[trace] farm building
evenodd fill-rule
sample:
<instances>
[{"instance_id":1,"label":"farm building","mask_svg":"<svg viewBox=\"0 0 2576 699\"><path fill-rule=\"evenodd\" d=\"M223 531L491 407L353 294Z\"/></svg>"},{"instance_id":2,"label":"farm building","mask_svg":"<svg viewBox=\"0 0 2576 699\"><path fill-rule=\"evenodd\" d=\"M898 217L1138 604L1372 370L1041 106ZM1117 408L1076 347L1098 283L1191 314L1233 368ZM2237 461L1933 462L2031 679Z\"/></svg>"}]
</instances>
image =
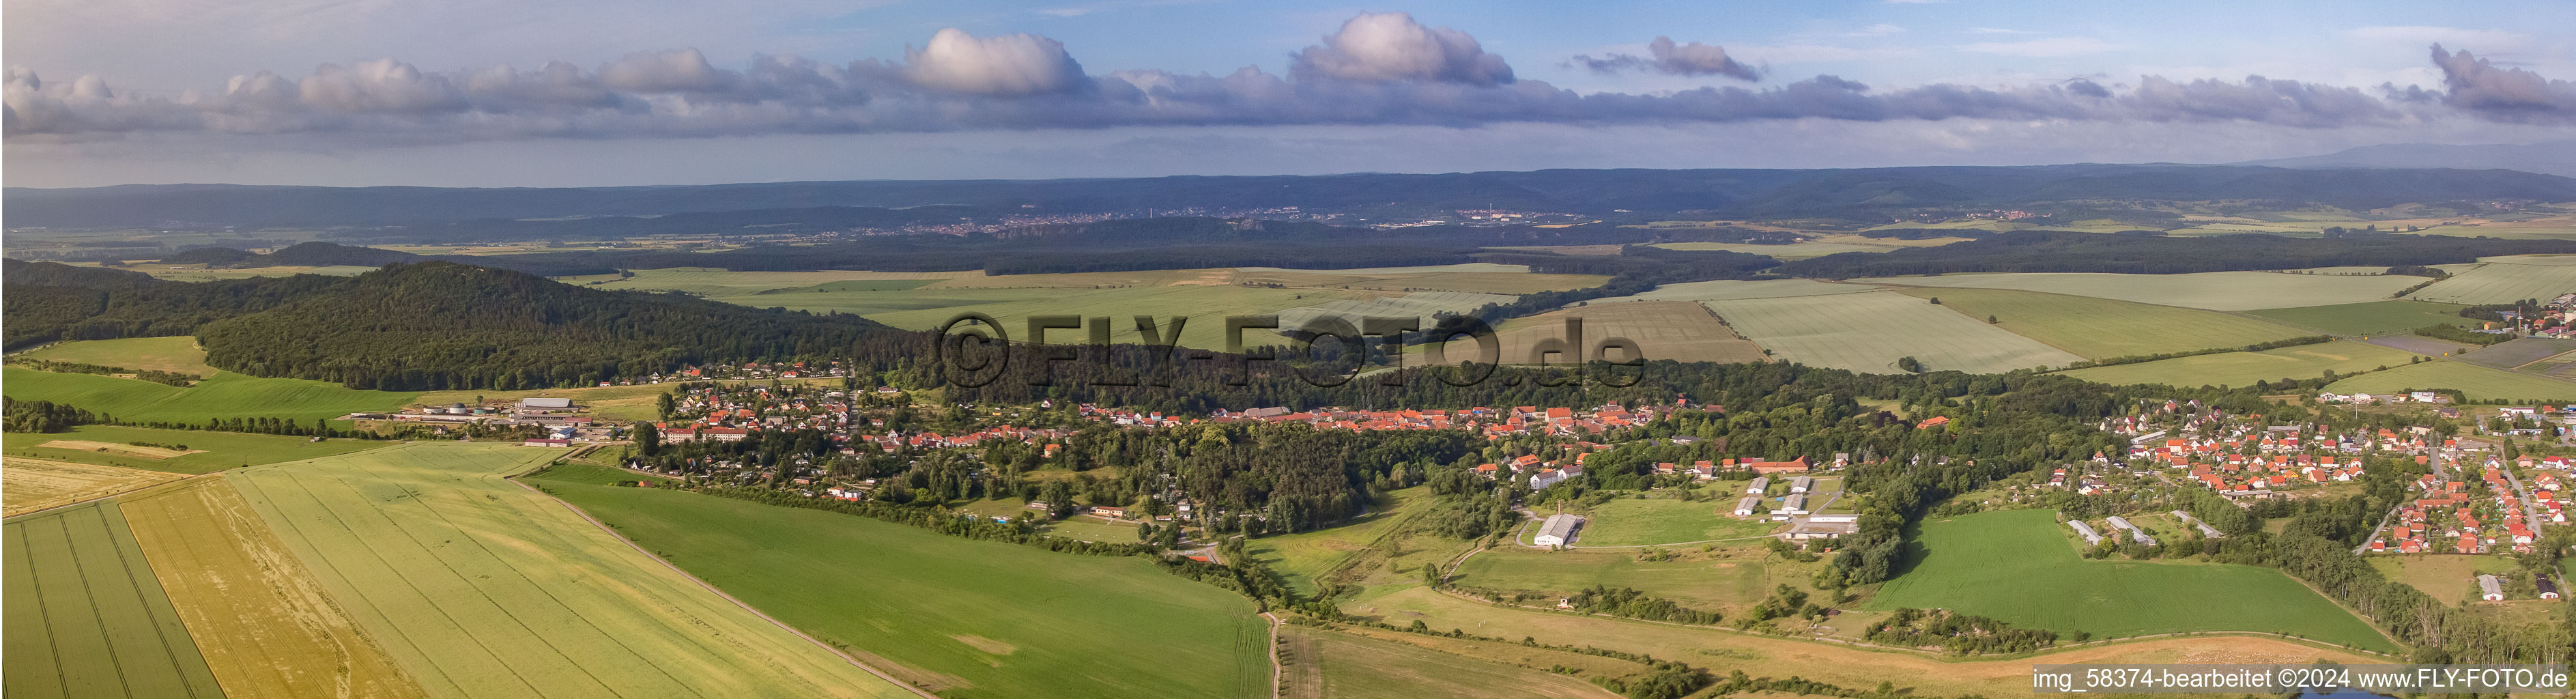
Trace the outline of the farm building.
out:
<instances>
[{"instance_id":1,"label":"farm building","mask_svg":"<svg viewBox=\"0 0 2576 699\"><path fill-rule=\"evenodd\" d=\"M2499 578L2493 575L2481 575L2476 578L2482 593L2480 598L2485 601L2501 601L2505 599Z\"/></svg>"},{"instance_id":2,"label":"farm building","mask_svg":"<svg viewBox=\"0 0 2576 699\"><path fill-rule=\"evenodd\" d=\"M2206 538L2223 538L2225 535L2187 512L2180 510L2170 512L2181 520L2190 524L2198 529Z\"/></svg>"},{"instance_id":3,"label":"farm building","mask_svg":"<svg viewBox=\"0 0 2576 699\"><path fill-rule=\"evenodd\" d=\"M1740 500L1734 511L1736 516L1751 516L1758 510L1761 500L1760 496L1748 495Z\"/></svg>"},{"instance_id":4,"label":"farm building","mask_svg":"<svg viewBox=\"0 0 2576 699\"><path fill-rule=\"evenodd\" d=\"M563 409L573 407L572 399L564 398L530 397L520 400L520 407L524 409Z\"/></svg>"},{"instance_id":5,"label":"farm building","mask_svg":"<svg viewBox=\"0 0 2576 699\"><path fill-rule=\"evenodd\" d=\"M2106 520L2113 528L2127 533L2133 541L2142 545L2153 546L2157 543L2154 539L2123 518L2115 515L2107 517Z\"/></svg>"},{"instance_id":6,"label":"farm building","mask_svg":"<svg viewBox=\"0 0 2576 699\"><path fill-rule=\"evenodd\" d=\"M1808 497L1804 494L1791 494L1784 499L1782 509L1793 515L1804 515L1809 514L1807 503Z\"/></svg>"},{"instance_id":7,"label":"farm building","mask_svg":"<svg viewBox=\"0 0 2576 699\"><path fill-rule=\"evenodd\" d=\"M1763 494L1767 491L1770 481L1768 477L1756 477L1750 483L1745 492L1748 494L1756 495Z\"/></svg>"},{"instance_id":8,"label":"farm building","mask_svg":"<svg viewBox=\"0 0 2576 699\"><path fill-rule=\"evenodd\" d=\"M2101 543L2102 537L2084 522L2080 520L2072 520L2068 523L2080 537L2086 540L2088 545L2097 545Z\"/></svg>"},{"instance_id":9,"label":"farm building","mask_svg":"<svg viewBox=\"0 0 2576 699\"><path fill-rule=\"evenodd\" d=\"M2545 573L2535 573L2534 578L2535 586L2541 599L2556 599L2561 598L2555 583Z\"/></svg>"},{"instance_id":10,"label":"farm building","mask_svg":"<svg viewBox=\"0 0 2576 699\"><path fill-rule=\"evenodd\" d=\"M1543 523L1533 541L1537 546L1564 546L1571 540L1576 529L1580 526L1582 519L1574 515L1566 514L1558 514L1550 517Z\"/></svg>"},{"instance_id":11,"label":"farm building","mask_svg":"<svg viewBox=\"0 0 2576 699\"><path fill-rule=\"evenodd\" d=\"M1794 520L1790 529L1781 533L1780 537L1787 540L1803 540L1838 537L1854 533L1857 528L1857 515L1821 515Z\"/></svg>"},{"instance_id":12,"label":"farm building","mask_svg":"<svg viewBox=\"0 0 2576 699\"><path fill-rule=\"evenodd\" d=\"M1813 487L1815 479L1813 477L1801 475L1792 479L1790 493L1805 493L1810 491Z\"/></svg>"}]
</instances>

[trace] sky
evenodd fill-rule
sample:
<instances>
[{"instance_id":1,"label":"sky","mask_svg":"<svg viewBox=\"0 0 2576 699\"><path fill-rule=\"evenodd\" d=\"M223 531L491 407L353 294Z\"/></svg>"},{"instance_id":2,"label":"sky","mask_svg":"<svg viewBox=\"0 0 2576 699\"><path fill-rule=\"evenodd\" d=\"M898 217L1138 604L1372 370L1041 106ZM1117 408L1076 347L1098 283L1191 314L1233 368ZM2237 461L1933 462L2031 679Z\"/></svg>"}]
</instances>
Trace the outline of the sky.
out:
<instances>
[{"instance_id":1,"label":"sky","mask_svg":"<svg viewBox=\"0 0 2576 699\"><path fill-rule=\"evenodd\" d=\"M2576 137L2576 3L1927 1L1622 3L1416 1L1390 6L1196 0L682 2L677 0L10 0L0 32L0 61L7 65L0 179L24 188L195 182L334 185L581 186L855 179L929 179L1518 170L1564 167L1814 167L2091 162L2224 162L2317 154L2381 143L2527 143Z\"/></svg>"}]
</instances>

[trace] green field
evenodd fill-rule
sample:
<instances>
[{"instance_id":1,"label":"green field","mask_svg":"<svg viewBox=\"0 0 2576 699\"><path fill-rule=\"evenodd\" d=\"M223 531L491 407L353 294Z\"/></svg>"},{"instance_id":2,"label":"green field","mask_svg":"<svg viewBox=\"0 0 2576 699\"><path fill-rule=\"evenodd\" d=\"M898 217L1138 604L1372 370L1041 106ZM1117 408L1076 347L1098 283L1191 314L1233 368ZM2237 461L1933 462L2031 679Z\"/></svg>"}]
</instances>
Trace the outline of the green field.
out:
<instances>
[{"instance_id":1,"label":"green field","mask_svg":"<svg viewBox=\"0 0 2576 699\"><path fill-rule=\"evenodd\" d=\"M1674 550L1692 552L1670 561L1640 562L1637 550L1596 550L1546 551L1514 547L1498 547L1472 556L1457 568L1451 580L1458 585L1505 590L1533 590L1560 596L1597 585L1632 587L1655 596L1671 598L1697 608L1733 611L1758 603L1784 582L1803 588L1824 563L1792 563L1764 556L1761 550L1744 542L1720 555L1697 554L1696 547L1678 547Z\"/></svg>"},{"instance_id":2,"label":"green field","mask_svg":"<svg viewBox=\"0 0 2576 699\"><path fill-rule=\"evenodd\" d=\"M6 571L5 672L9 697L126 697L142 699L225 696L112 500L101 501L6 521Z\"/></svg>"},{"instance_id":3,"label":"green field","mask_svg":"<svg viewBox=\"0 0 2576 699\"><path fill-rule=\"evenodd\" d=\"M2354 340L2273 349L2259 352L2233 352L2202 355L2140 363L2088 368L2063 373L2083 380L2114 384L2163 384L2181 386L2246 386L2258 381L2278 381L2284 379L2316 379L2329 370L2342 374L2372 371L2382 367L2399 367L2422 355Z\"/></svg>"},{"instance_id":4,"label":"green field","mask_svg":"<svg viewBox=\"0 0 2576 699\"><path fill-rule=\"evenodd\" d=\"M905 696L905 691L743 609L663 566L554 500L503 479L562 452L491 444L415 443L336 457L253 467L224 474L330 598L432 696L658 697L663 696Z\"/></svg>"},{"instance_id":5,"label":"green field","mask_svg":"<svg viewBox=\"0 0 2576 699\"><path fill-rule=\"evenodd\" d=\"M1869 609L1940 608L1999 619L2020 626L2066 632L2083 630L2105 638L2199 631L2271 632L2393 653L2393 644L2357 617L2276 570L2242 565L2081 559L2068 531L2050 510L2006 510L1926 522L1922 525L1906 570L1885 585L1867 605Z\"/></svg>"},{"instance_id":6,"label":"green field","mask_svg":"<svg viewBox=\"0 0 2576 699\"><path fill-rule=\"evenodd\" d=\"M2476 322L2458 315L2459 305L2407 300L2385 300L2371 302L2322 306L2255 310L2247 313L2327 334L2354 336L2400 333L2435 324L2471 325Z\"/></svg>"},{"instance_id":7,"label":"green field","mask_svg":"<svg viewBox=\"0 0 2576 699\"><path fill-rule=\"evenodd\" d=\"M2383 393L2444 388L2457 389L2473 399L2546 400L2576 400L2576 383L2536 374L2484 367L2457 361L2442 360L2403 366L2344 379L2328 386L2328 390L2341 393Z\"/></svg>"},{"instance_id":8,"label":"green field","mask_svg":"<svg viewBox=\"0 0 2576 699\"><path fill-rule=\"evenodd\" d=\"M2455 272L2454 276L2427 287L2409 296L2414 299L2465 304L2501 304L2527 299L2536 299L2545 302L2559 295L2576 291L2576 256L2530 256L2524 257L2485 258L2479 265Z\"/></svg>"},{"instance_id":9,"label":"green field","mask_svg":"<svg viewBox=\"0 0 2576 699\"><path fill-rule=\"evenodd\" d=\"M1998 318L2002 328L2084 357L2098 359L2235 347L2313 334L2299 329L2232 314L2073 295L2014 290L1959 288L1955 289L1909 289L1903 293L1920 298L1938 298L1943 305L1972 319Z\"/></svg>"},{"instance_id":10,"label":"green field","mask_svg":"<svg viewBox=\"0 0 2576 699\"><path fill-rule=\"evenodd\" d=\"M1699 242L1663 243L1652 246L1676 250L1721 250L1768 256L1782 260L1795 260L1849 252L1884 252L1900 249L1900 246L1859 244L1840 242L1801 241L1787 244L1754 244Z\"/></svg>"},{"instance_id":11,"label":"green field","mask_svg":"<svg viewBox=\"0 0 2576 699\"><path fill-rule=\"evenodd\" d=\"M1731 492L1722 491L1713 499L1693 502L1664 497L1643 498L1623 497L1604 502L1590 511L1576 542L1577 547L1653 545L1760 537L1779 527L1768 520L1746 520L1732 516L1733 506L1743 491L1740 487Z\"/></svg>"},{"instance_id":12,"label":"green field","mask_svg":"<svg viewBox=\"0 0 2576 699\"><path fill-rule=\"evenodd\" d=\"M1154 315L1167 334L1172 316L1188 316L1180 342L1185 346L1220 350L1226 348L1224 316L1262 314L1334 300L1362 298L1375 295L1335 290L1258 288L1234 286L1169 286L1091 290L1045 289L925 289L912 292L883 292L923 295L923 299L964 294L1001 296L1009 300L918 306L911 310L856 311L873 320L906 329L935 329L962 312L987 313L1003 325L1013 340L1026 340L1026 317L1037 315L1107 316L1113 319L1111 342L1142 342L1131 318L1135 315ZM778 294L753 298L731 297L717 300L763 306L775 305L821 311L830 306L773 303L766 300L802 294ZM1246 331L1246 344L1285 344L1276 335L1260 331ZM1048 339L1082 340L1088 336L1083 330L1054 330Z\"/></svg>"},{"instance_id":13,"label":"green field","mask_svg":"<svg viewBox=\"0 0 2576 699\"><path fill-rule=\"evenodd\" d=\"M1896 362L1907 355L1915 357L1930 370L1956 370L1974 373L2000 373L2019 368L2068 365L2084 358L1902 293L1881 291L1852 294L1705 301L1723 321L1783 359L1812 366L1839 368L1868 373L1897 373Z\"/></svg>"},{"instance_id":14,"label":"green field","mask_svg":"<svg viewBox=\"0 0 2576 699\"><path fill-rule=\"evenodd\" d=\"M1483 659L1427 649L1405 643L1290 625L1281 627L1283 676L1282 696L1291 699L1485 699L1508 696L1513 697L1610 699L1619 696L1576 677L1508 665ZM1591 658L1555 651L1525 651L1509 648L1506 653L1544 656L1544 660L1580 662Z\"/></svg>"},{"instance_id":15,"label":"green field","mask_svg":"<svg viewBox=\"0 0 2576 699\"><path fill-rule=\"evenodd\" d=\"M2268 272L2214 272L2208 273L2162 275L2086 273L1989 273L1853 280L1857 282L1945 288L1987 288L2037 291L2213 310L2245 310L2332 305L2380 300L2421 281L2422 277L2309 275Z\"/></svg>"},{"instance_id":16,"label":"green field","mask_svg":"<svg viewBox=\"0 0 2576 699\"><path fill-rule=\"evenodd\" d=\"M757 271L733 271L716 268L683 267L631 270L634 276L602 275L559 277L558 281L604 289L623 290L680 291L712 297L756 294L763 291L847 284L834 289L849 291L868 289L909 289L947 278L982 275L980 271L912 273L837 271L783 272Z\"/></svg>"},{"instance_id":17,"label":"green field","mask_svg":"<svg viewBox=\"0 0 2576 699\"><path fill-rule=\"evenodd\" d=\"M391 442L333 438L316 444L307 438L208 431L170 430L103 425L83 425L58 434L8 433L0 436L0 445L8 455L191 474L242 466L323 457L383 447ZM47 445L48 442L82 441L121 445L137 442L185 447L189 450L205 452L156 459L129 452Z\"/></svg>"},{"instance_id":18,"label":"green field","mask_svg":"<svg viewBox=\"0 0 2576 699\"><path fill-rule=\"evenodd\" d=\"M196 346L195 338L187 336L65 342L21 355L25 359L89 364L139 370L156 370L210 377L216 370L206 364L204 351Z\"/></svg>"},{"instance_id":19,"label":"green field","mask_svg":"<svg viewBox=\"0 0 2576 699\"><path fill-rule=\"evenodd\" d=\"M362 411L390 411L412 403L419 394L356 390L325 382L280 378L258 378L222 371L192 386L183 388L138 380L86 374L72 374L36 371L12 366L0 369L0 389L10 398L66 403L127 422L202 423L215 418L275 417L306 423Z\"/></svg>"},{"instance_id":20,"label":"green field","mask_svg":"<svg viewBox=\"0 0 2576 699\"><path fill-rule=\"evenodd\" d=\"M1427 488L1417 487L1392 491L1384 494L1367 515L1348 524L1320 530L1263 537L1247 541L1246 553L1277 572L1302 594L1313 594L1317 589L1318 578L1348 562L1386 534L1416 508L1429 505Z\"/></svg>"},{"instance_id":21,"label":"green field","mask_svg":"<svg viewBox=\"0 0 2576 699\"><path fill-rule=\"evenodd\" d=\"M951 697L1248 697L1268 694L1267 627L1248 598L1170 575L1139 559L1062 555L1019 545L948 537L916 528L827 511L774 506L678 491L586 485L538 478L538 482L662 556L763 611L822 639L851 649L887 671Z\"/></svg>"}]
</instances>

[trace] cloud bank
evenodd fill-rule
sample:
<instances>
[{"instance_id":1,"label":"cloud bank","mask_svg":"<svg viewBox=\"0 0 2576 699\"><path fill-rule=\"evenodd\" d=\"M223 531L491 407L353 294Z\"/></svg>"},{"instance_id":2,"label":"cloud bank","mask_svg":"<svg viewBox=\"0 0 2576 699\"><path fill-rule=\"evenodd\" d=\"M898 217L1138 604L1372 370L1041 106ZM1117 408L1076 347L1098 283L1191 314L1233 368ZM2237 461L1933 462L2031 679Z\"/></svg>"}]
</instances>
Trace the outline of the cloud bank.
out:
<instances>
[{"instance_id":1,"label":"cloud bank","mask_svg":"<svg viewBox=\"0 0 2576 699\"><path fill-rule=\"evenodd\" d=\"M945 28L898 60L868 59L837 66L784 55L754 56L746 67L719 67L695 49L638 52L593 68L553 62L526 71L509 65L449 73L429 72L390 58L323 66L298 79L263 71L236 77L218 88L166 97L118 93L97 75L56 82L13 68L0 90L6 138L22 142L110 140L126 133L337 134L413 143L524 139L926 132L1148 126L1615 124L1669 125L1812 119L1863 121L1979 119L2062 122L2243 123L2309 128L2409 125L2454 118L2518 124L2576 124L2576 85L2434 46L2431 57L2446 78L2439 88L2385 85L2374 91L2254 76L2239 80L2173 80L2149 75L2121 85L2087 80L2011 86L1941 84L1881 89L1825 74L1758 89L1728 85L1648 94L1580 93L1516 76L1506 60L1463 31L1423 24L1405 13L1368 13L1290 56L1284 76L1249 66L1221 76L1138 69L1090 75L1061 42L1032 34L980 37ZM1755 81L1765 77L1716 46L1657 37L1644 55L1575 56L1575 63L1603 71L1632 70Z\"/></svg>"}]
</instances>

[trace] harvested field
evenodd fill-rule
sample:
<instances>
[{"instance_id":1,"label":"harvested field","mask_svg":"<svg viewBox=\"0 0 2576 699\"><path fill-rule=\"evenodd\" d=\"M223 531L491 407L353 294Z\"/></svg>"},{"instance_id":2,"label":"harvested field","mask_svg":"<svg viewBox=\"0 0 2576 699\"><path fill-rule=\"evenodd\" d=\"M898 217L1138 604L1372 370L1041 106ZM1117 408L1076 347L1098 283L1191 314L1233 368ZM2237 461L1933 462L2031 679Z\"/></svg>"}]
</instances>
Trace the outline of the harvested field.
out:
<instances>
[{"instance_id":1,"label":"harvested field","mask_svg":"<svg viewBox=\"0 0 2576 699\"><path fill-rule=\"evenodd\" d=\"M1929 370L1957 370L1975 373L1999 373L2018 368L2067 365L2083 358L1905 294L1884 291L1853 294L1711 301L1705 303L1728 324L1775 353L1775 357L1813 366L1839 368L1868 373L1896 373L1899 358L1912 355Z\"/></svg>"},{"instance_id":2,"label":"harvested field","mask_svg":"<svg viewBox=\"0 0 2576 699\"><path fill-rule=\"evenodd\" d=\"M1612 699L1619 696L1581 679L1472 657L1426 649L1411 644L1291 625L1282 627L1284 670L1291 686L1283 688L1287 696L1344 699L1484 699L1503 696L1561 698Z\"/></svg>"},{"instance_id":3,"label":"harvested field","mask_svg":"<svg viewBox=\"0 0 2576 699\"><path fill-rule=\"evenodd\" d=\"M1605 338L1624 338L1635 341L1647 359L1668 359L1685 362L1758 362L1766 359L1759 344L1740 338L1709 309L1697 303L1675 301L1593 304L1505 322L1497 331L1502 363L1530 363L1532 350L1545 339L1564 339L1566 319L1581 319L1585 352ZM1444 348L1450 363L1473 358L1476 344L1462 337ZM1549 358L1550 363L1571 362L1571 354Z\"/></svg>"},{"instance_id":4,"label":"harvested field","mask_svg":"<svg viewBox=\"0 0 2576 699\"><path fill-rule=\"evenodd\" d=\"M350 439L332 439L317 443L301 437L189 430L176 430L106 425L80 425L60 434L10 433L0 437L9 455L185 474L204 473L238 466L322 457L383 447L390 442ZM159 447L138 447L133 441L186 449L174 456L128 453L125 449L165 451ZM65 443L94 445L87 448L63 448ZM99 451L96 445L114 445L107 451Z\"/></svg>"},{"instance_id":5,"label":"harvested field","mask_svg":"<svg viewBox=\"0 0 2576 699\"><path fill-rule=\"evenodd\" d=\"M141 548L180 616L195 635L215 640L202 647L206 660L230 699L348 696L398 699L428 695L369 641L234 488L221 478L205 478L120 499L120 506Z\"/></svg>"},{"instance_id":6,"label":"harvested field","mask_svg":"<svg viewBox=\"0 0 2576 699\"><path fill-rule=\"evenodd\" d=\"M9 457L0 466L0 500L6 500L0 515L11 516L112 495L183 478L172 473L31 458Z\"/></svg>"},{"instance_id":7,"label":"harvested field","mask_svg":"<svg viewBox=\"0 0 2576 699\"><path fill-rule=\"evenodd\" d=\"M49 440L36 446L43 448L64 449L97 452L108 452L126 456L154 460L161 460L193 454L203 453L205 450L181 450L126 444L100 442L85 440Z\"/></svg>"},{"instance_id":8,"label":"harvested field","mask_svg":"<svg viewBox=\"0 0 2576 699\"><path fill-rule=\"evenodd\" d=\"M1866 292L1883 287L1873 285L1840 283L1806 279L1756 281L1722 280L1661 285L1652 291L1636 295L1595 300L1593 304L1624 301L1702 301L1822 295Z\"/></svg>"},{"instance_id":9,"label":"harvested field","mask_svg":"<svg viewBox=\"0 0 2576 699\"><path fill-rule=\"evenodd\" d=\"M1853 280L1857 282L1927 287L2017 289L2215 310L2247 310L2332 305L2380 300L2421 281L2423 277L2393 276L2362 277L2249 271L2161 275L2082 273L1985 273Z\"/></svg>"}]
</instances>

